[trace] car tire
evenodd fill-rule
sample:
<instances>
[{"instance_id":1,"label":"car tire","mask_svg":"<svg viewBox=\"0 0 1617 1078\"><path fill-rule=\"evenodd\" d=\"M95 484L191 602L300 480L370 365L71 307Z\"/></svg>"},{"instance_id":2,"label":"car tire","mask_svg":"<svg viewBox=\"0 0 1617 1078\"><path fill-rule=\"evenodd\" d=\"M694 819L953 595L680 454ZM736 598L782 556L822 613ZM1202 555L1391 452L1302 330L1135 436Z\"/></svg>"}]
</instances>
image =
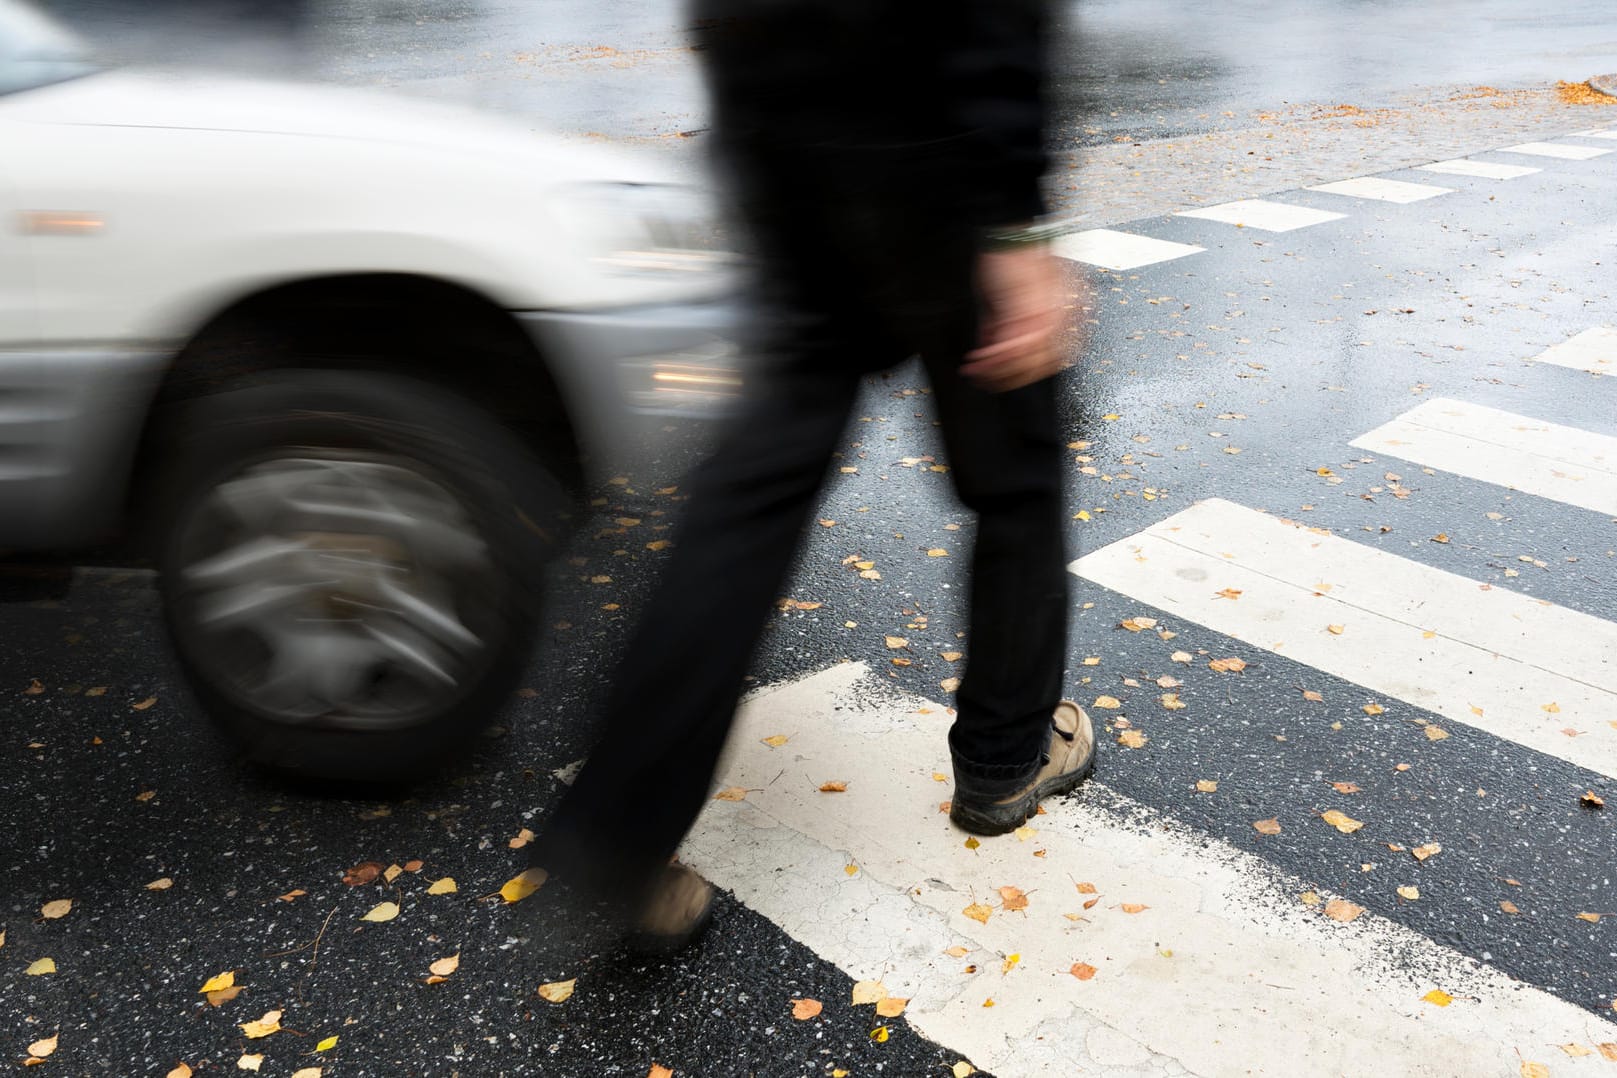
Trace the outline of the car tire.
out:
<instances>
[{"instance_id":1,"label":"car tire","mask_svg":"<svg viewBox=\"0 0 1617 1078\"><path fill-rule=\"evenodd\" d=\"M535 645L543 570L564 539L571 499L543 460L487 412L440 386L390 374L293 369L255 376L181 405L168 429L157 545L163 613L180 667L205 712L261 766L300 779L387 784L414 781L442 766L507 704Z\"/></svg>"}]
</instances>

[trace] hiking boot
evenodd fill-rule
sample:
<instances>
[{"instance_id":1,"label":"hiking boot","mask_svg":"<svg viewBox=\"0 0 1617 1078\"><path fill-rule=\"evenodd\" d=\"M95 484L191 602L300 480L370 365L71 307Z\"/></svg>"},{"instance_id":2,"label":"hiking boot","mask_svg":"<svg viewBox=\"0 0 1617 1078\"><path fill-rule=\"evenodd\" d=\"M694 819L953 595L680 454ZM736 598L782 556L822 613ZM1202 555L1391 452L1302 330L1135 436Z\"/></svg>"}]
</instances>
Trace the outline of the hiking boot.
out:
<instances>
[{"instance_id":1,"label":"hiking boot","mask_svg":"<svg viewBox=\"0 0 1617 1078\"><path fill-rule=\"evenodd\" d=\"M679 951L697 938L709 925L714 905L715 888L688 867L677 862L667 866L658 880L650 889L627 941L633 949L645 954L666 955Z\"/></svg>"},{"instance_id":2,"label":"hiking boot","mask_svg":"<svg viewBox=\"0 0 1617 1078\"><path fill-rule=\"evenodd\" d=\"M960 770L956 766L956 786L950 809L950 819L958 827L974 834L988 836L1007 833L1023 825L1044 798L1071 791L1092 773L1095 760L1095 743L1091 720L1080 706L1070 701L1062 701L1053 712L1049 747L1043 755L1042 765L1026 784L1001 796L962 790ZM988 785L968 778L966 785L982 788Z\"/></svg>"}]
</instances>

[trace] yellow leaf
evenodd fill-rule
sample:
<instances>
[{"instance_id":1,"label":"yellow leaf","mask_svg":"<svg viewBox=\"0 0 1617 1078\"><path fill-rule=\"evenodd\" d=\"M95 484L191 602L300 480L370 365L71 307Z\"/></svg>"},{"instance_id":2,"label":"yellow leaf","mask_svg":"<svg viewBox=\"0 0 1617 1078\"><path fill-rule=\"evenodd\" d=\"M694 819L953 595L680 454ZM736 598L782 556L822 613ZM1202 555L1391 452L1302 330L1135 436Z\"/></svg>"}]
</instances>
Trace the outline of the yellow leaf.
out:
<instances>
[{"instance_id":1,"label":"yellow leaf","mask_svg":"<svg viewBox=\"0 0 1617 1078\"><path fill-rule=\"evenodd\" d=\"M1327 625L1327 631L1334 635L1342 635L1345 631L1345 626L1338 624Z\"/></svg>"},{"instance_id":2,"label":"yellow leaf","mask_svg":"<svg viewBox=\"0 0 1617 1078\"><path fill-rule=\"evenodd\" d=\"M1322 900L1320 896L1315 892L1311 890L1303 892L1299 896L1299 900L1308 906L1317 906L1321 904Z\"/></svg>"},{"instance_id":3,"label":"yellow leaf","mask_svg":"<svg viewBox=\"0 0 1617 1078\"><path fill-rule=\"evenodd\" d=\"M1020 963L1021 957L1019 953L1012 953L1005 958L1002 967L1002 975L1007 974Z\"/></svg>"},{"instance_id":4,"label":"yellow leaf","mask_svg":"<svg viewBox=\"0 0 1617 1078\"><path fill-rule=\"evenodd\" d=\"M1092 518L1090 514L1087 510L1080 510L1079 512L1073 515L1073 519L1085 522L1089 522Z\"/></svg>"},{"instance_id":5,"label":"yellow leaf","mask_svg":"<svg viewBox=\"0 0 1617 1078\"><path fill-rule=\"evenodd\" d=\"M909 642L906 638L888 635L884 637L886 646L888 649L900 649L908 646Z\"/></svg>"},{"instance_id":6,"label":"yellow leaf","mask_svg":"<svg viewBox=\"0 0 1617 1078\"><path fill-rule=\"evenodd\" d=\"M932 557L944 557L948 556L948 551L943 548L932 548L927 550L927 556Z\"/></svg>"},{"instance_id":7,"label":"yellow leaf","mask_svg":"<svg viewBox=\"0 0 1617 1078\"><path fill-rule=\"evenodd\" d=\"M1114 413L1109 413L1102 416L1103 420L1111 422L1120 420L1122 415Z\"/></svg>"},{"instance_id":8,"label":"yellow leaf","mask_svg":"<svg viewBox=\"0 0 1617 1078\"><path fill-rule=\"evenodd\" d=\"M1170 657L1170 661L1177 663L1188 664L1194 662L1194 658L1189 652L1182 651L1175 651Z\"/></svg>"},{"instance_id":9,"label":"yellow leaf","mask_svg":"<svg viewBox=\"0 0 1617 1078\"><path fill-rule=\"evenodd\" d=\"M955 692L959 687L961 683L961 679L957 677L951 677L940 682L941 688L946 692Z\"/></svg>"},{"instance_id":10,"label":"yellow leaf","mask_svg":"<svg viewBox=\"0 0 1617 1078\"><path fill-rule=\"evenodd\" d=\"M887 997L877 1002L875 1010L877 1015L886 1018L895 1018L902 1014L907 1004L907 999Z\"/></svg>"},{"instance_id":11,"label":"yellow leaf","mask_svg":"<svg viewBox=\"0 0 1617 1078\"><path fill-rule=\"evenodd\" d=\"M981 845L979 840L974 837L968 837L964 843L965 848L972 850L978 849Z\"/></svg>"},{"instance_id":12,"label":"yellow leaf","mask_svg":"<svg viewBox=\"0 0 1617 1078\"><path fill-rule=\"evenodd\" d=\"M296 900L296 898L304 896L307 893L301 889L295 889L279 896L278 900L291 903Z\"/></svg>"},{"instance_id":13,"label":"yellow leaf","mask_svg":"<svg viewBox=\"0 0 1617 1078\"><path fill-rule=\"evenodd\" d=\"M1185 709L1188 705L1184 704L1179 698L1177 693L1165 693L1160 697L1160 701L1164 707L1169 710L1176 710Z\"/></svg>"},{"instance_id":14,"label":"yellow leaf","mask_svg":"<svg viewBox=\"0 0 1617 1078\"><path fill-rule=\"evenodd\" d=\"M73 903L73 899L59 899L45 903L41 909L41 916L46 919L58 919L67 915L71 910Z\"/></svg>"},{"instance_id":15,"label":"yellow leaf","mask_svg":"<svg viewBox=\"0 0 1617 1078\"><path fill-rule=\"evenodd\" d=\"M1508 900L1502 900L1499 904L1501 911L1507 914L1515 915L1521 912L1519 908L1512 902Z\"/></svg>"},{"instance_id":16,"label":"yellow leaf","mask_svg":"<svg viewBox=\"0 0 1617 1078\"><path fill-rule=\"evenodd\" d=\"M1218 787L1218 782L1215 780L1198 780L1196 784L1196 788L1199 792L1208 793L1216 792Z\"/></svg>"},{"instance_id":17,"label":"yellow leaf","mask_svg":"<svg viewBox=\"0 0 1617 1078\"><path fill-rule=\"evenodd\" d=\"M1244 660L1237 657L1229 657L1229 658L1210 660L1208 664L1209 668L1220 673L1243 671L1247 665Z\"/></svg>"},{"instance_id":18,"label":"yellow leaf","mask_svg":"<svg viewBox=\"0 0 1617 1078\"><path fill-rule=\"evenodd\" d=\"M1559 713L1561 710L1559 707L1558 703L1553 702L1542 706L1542 710L1548 713L1555 714Z\"/></svg>"},{"instance_id":19,"label":"yellow leaf","mask_svg":"<svg viewBox=\"0 0 1617 1078\"><path fill-rule=\"evenodd\" d=\"M1596 923L1600 920L1601 914L1589 912L1579 912L1576 916L1581 919L1591 923Z\"/></svg>"},{"instance_id":20,"label":"yellow leaf","mask_svg":"<svg viewBox=\"0 0 1617 1078\"><path fill-rule=\"evenodd\" d=\"M1371 703L1363 706L1362 710L1368 715L1374 716L1383 714L1385 710L1384 707L1376 703Z\"/></svg>"},{"instance_id":21,"label":"yellow leaf","mask_svg":"<svg viewBox=\"0 0 1617 1078\"><path fill-rule=\"evenodd\" d=\"M1433 842L1416 847L1411 851L1416 860L1423 861L1441 852L1442 848L1440 844Z\"/></svg>"},{"instance_id":22,"label":"yellow leaf","mask_svg":"<svg viewBox=\"0 0 1617 1078\"><path fill-rule=\"evenodd\" d=\"M1343 794L1351 794L1360 792L1360 787L1351 782L1339 781L1330 783L1336 791Z\"/></svg>"},{"instance_id":23,"label":"yellow leaf","mask_svg":"<svg viewBox=\"0 0 1617 1078\"><path fill-rule=\"evenodd\" d=\"M1432 741L1439 741L1447 738L1450 736L1447 731L1434 725L1428 725L1424 728L1425 736Z\"/></svg>"},{"instance_id":24,"label":"yellow leaf","mask_svg":"<svg viewBox=\"0 0 1617 1078\"><path fill-rule=\"evenodd\" d=\"M886 989L880 981L864 980L856 983L852 988L851 999L853 1005L859 1005L876 1003L887 995Z\"/></svg>"},{"instance_id":25,"label":"yellow leaf","mask_svg":"<svg viewBox=\"0 0 1617 1078\"><path fill-rule=\"evenodd\" d=\"M33 961L26 969L26 974L35 976L55 973L58 969L52 958L45 957Z\"/></svg>"},{"instance_id":26,"label":"yellow leaf","mask_svg":"<svg viewBox=\"0 0 1617 1078\"><path fill-rule=\"evenodd\" d=\"M460 955L458 951L456 954L432 962L429 967L430 972L437 976L448 977L457 971L459 965Z\"/></svg>"},{"instance_id":27,"label":"yellow leaf","mask_svg":"<svg viewBox=\"0 0 1617 1078\"><path fill-rule=\"evenodd\" d=\"M780 747L786 744L789 740L789 735L777 734L761 739L762 743L774 748Z\"/></svg>"},{"instance_id":28,"label":"yellow leaf","mask_svg":"<svg viewBox=\"0 0 1617 1078\"><path fill-rule=\"evenodd\" d=\"M1419 899L1420 895L1418 887L1412 886L1399 886L1397 890L1398 895L1407 900L1413 901Z\"/></svg>"},{"instance_id":29,"label":"yellow leaf","mask_svg":"<svg viewBox=\"0 0 1617 1078\"><path fill-rule=\"evenodd\" d=\"M207 993L205 997L209 1005L216 1008L233 1000L244 991L244 986L235 986L221 990Z\"/></svg>"},{"instance_id":30,"label":"yellow leaf","mask_svg":"<svg viewBox=\"0 0 1617 1078\"><path fill-rule=\"evenodd\" d=\"M962 1060L957 1062L953 1065L952 1072L952 1078L970 1078L971 1075L977 1073L974 1067L968 1062Z\"/></svg>"},{"instance_id":31,"label":"yellow leaf","mask_svg":"<svg viewBox=\"0 0 1617 1078\"><path fill-rule=\"evenodd\" d=\"M1550 1078L1551 1072L1547 1066L1539 1062L1523 1061L1520 1066L1520 1072L1521 1078Z\"/></svg>"},{"instance_id":32,"label":"yellow leaf","mask_svg":"<svg viewBox=\"0 0 1617 1078\"><path fill-rule=\"evenodd\" d=\"M1446 533L1439 533L1430 540L1440 544L1448 544L1450 540Z\"/></svg>"},{"instance_id":33,"label":"yellow leaf","mask_svg":"<svg viewBox=\"0 0 1617 1078\"><path fill-rule=\"evenodd\" d=\"M961 911L965 916L981 923L986 924L992 912L992 908L984 904L974 902Z\"/></svg>"},{"instance_id":34,"label":"yellow leaf","mask_svg":"<svg viewBox=\"0 0 1617 1078\"><path fill-rule=\"evenodd\" d=\"M1070 967L1069 971L1074 977L1081 981L1086 981L1093 978L1098 971L1094 966L1081 962L1076 962Z\"/></svg>"},{"instance_id":35,"label":"yellow leaf","mask_svg":"<svg viewBox=\"0 0 1617 1078\"><path fill-rule=\"evenodd\" d=\"M156 795L156 790L146 790L137 794L134 799L138 802L146 802L152 800Z\"/></svg>"},{"instance_id":36,"label":"yellow leaf","mask_svg":"<svg viewBox=\"0 0 1617 1078\"><path fill-rule=\"evenodd\" d=\"M335 1047L338 1043L339 1039L339 1035L331 1035L319 1041L315 1047L315 1051L320 1052L328 1051Z\"/></svg>"},{"instance_id":37,"label":"yellow leaf","mask_svg":"<svg viewBox=\"0 0 1617 1078\"><path fill-rule=\"evenodd\" d=\"M957 661L962 657L963 653L958 651L947 651L941 653L941 658L949 662L953 662Z\"/></svg>"},{"instance_id":38,"label":"yellow leaf","mask_svg":"<svg viewBox=\"0 0 1617 1078\"><path fill-rule=\"evenodd\" d=\"M846 792L847 788L847 782L840 780L823 782L818 788L819 792L833 793L836 792Z\"/></svg>"},{"instance_id":39,"label":"yellow leaf","mask_svg":"<svg viewBox=\"0 0 1617 1078\"><path fill-rule=\"evenodd\" d=\"M1420 998L1425 1001L1439 1007L1445 1007L1449 1006L1453 999L1451 995L1439 989L1433 989Z\"/></svg>"},{"instance_id":40,"label":"yellow leaf","mask_svg":"<svg viewBox=\"0 0 1617 1078\"><path fill-rule=\"evenodd\" d=\"M557 1004L563 1003L573 995L577 978L564 981L546 983L539 986L538 993L546 1001Z\"/></svg>"},{"instance_id":41,"label":"yellow leaf","mask_svg":"<svg viewBox=\"0 0 1617 1078\"><path fill-rule=\"evenodd\" d=\"M731 786L723 789L714 795L714 800L737 802L744 800L748 792L746 788L735 786Z\"/></svg>"},{"instance_id":42,"label":"yellow leaf","mask_svg":"<svg viewBox=\"0 0 1617 1078\"><path fill-rule=\"evenodd\" d=\"M42 1059L51 1055L57 1048L59 1033L37 1041L28 1046L28 1051L31 1055Z\"/></svg>"},{"instance_id":43,"label":"yellow leaf","mask_svg":"<svg viewBox=\"0 0 1617 1078\"><path fill-rule=\"evenodd\" d=\"M443 877L433 882L427 889L427 894L436 895L455 893L458 889L456 882L452 877Z\"/></svg>"},{"instance_id":44,"label":"yellow leaf","mask_svg":"<svg viewBox=\"0 0 1617 1078\"><path fill-rule=\"evenodd\" d=\"M1334 920L1345 923L1355 919L1364 911L1362 907L1344 899L1332 899L1325 904L1324 911L1326 916Z\"/></svg>"},{"instance_id":45,"label":"yellow leaf","mask_svg":"<svg viewBox=\"0 0 1617 1078\"><path fill-rule=\"evenodd\" d=\"M518 834L508 841L508 847L512 849L522 848L531 843L536 836L530 829L521 828ZM402 870L394 866L388 869L386 876L387 882L391 882Z\"/></svg>"},{"instance_id":46,"label":"yellow leaf","mask_svg":"<svg viewBox=\"0 0 1617 1078\"><path fill-rule=\"evenodd\" d=\"M1568 1056L1576 1058L1592 1055L1592 1051L1583 1045L1576 1043L1569 1043L1560 1046L1563 1052L1565 1052Z\"/></svg>"},{"instance_id":47,"label":"yellow leaf","mask_svg":"<svg viewBox=\"0 0 1617 1078\"><path fill-rule=\"evenodd\" d=\"M793 1006L792 1013L793 1018L800 1021L809 1020L819 1015L823 1009L823 1005L819 1000L809 998L792 999Z\"/></svg>"},{"instance_id":48,"label":"yellow leaf","mask_svg":"<svg viewBox=\"0 0 1617 1078\"><path fill-rule=\"evenodd\" d=\"M1128 729L1120 732L1117 739L1118 743L1128 748L1135 749L1143 748L1148 739L1142 732L1136 729Z\"/></svg>"},{"instance_id":49,"label":"yellow leaf","mask_svg":"<svg viewBox=\"0 0 1617 1078\"><path fill-rule=\"evenodd\" d=\"M1238 599L1243 593L1242 589L1228 588L1223 588L1215 594L1215 598L1224 598L1232 600Z\"/></svg>"},{"instance_id":50,"label":"yellow leaf","mask_svg":"<svg viewBox=\"0 0 1617 1078\"><path fill-rule=\"evenodd\" d=\"M1121 708L1121 703L1117 698L1107 695L1103 695L1096 698L1093 706L1100 709L1113 710Z\"/></svg>"},{"instance_id":51,"label":"yellow leaf","mask_svg":"<svg viewBox=\"0 0 1617 1078\"><path fill-rule=\"evenodd\" d=\"M1344 834L1351 834L1363 826L1362 822L1351 818L1337 810L1331 809L1322 814L1322 819Z\"/></svg>"},{"instance_id":52,"label":"yellow leaf","mask_svg":"<svg viewBox=\"0 0 1617 1078\"><path fill-rule=\"evenodd\" d=\"M845 874L851 877L857 874L859 870L857 865L853 863L848 863L844 868Z\"/></svg>"},{"instance_id":53,"label":"yellow leaf","mask_svg":"<svg viewBox=\"0 0 1617 1078\"><path fill-rule=\"evenodd\" d=\"M257 1039L266 1037L280 1031L280 1020L283 1011L277 1010L272 1010L265 1013L261 1019L240 1024L240 1028L248 1039Z\"/></svg>"},{"instance_id":54,"label":"yellow leaf","mask_svg":"<svg viewBox=\"0 0 1617 1078\"><path fill-rule=\"evenodd\" d=\"M192 1068L187 1064L181 1062L168 1072L165 1078L192 1078L193 1072Z\"/></svg>"},{"instance_id":55,"label":"yellow leaf","mask_svg":"<svg viewBox=\"0 0 1617 1078\"><path fill-rule=\"evenodd\" d=\"M390 901L384 901L374 907L360 918L363 921L378 923L390 921L399 915L400 909L397 903Z\"/></svg>"},{"instance_id":56,"label":"yellow leaf","mask_svg":"<svg viewBox=\"0 0 1617 1078\"><path fill-rule=\"evenodd\" d=\"M1603 1058L1609 1061L1617 1061L1617 1043L1607 1042L1603 1042L1596 1046L1599 1052Z\"/></svg>"},{"instance_id":57,"label":"yellow leaf","mask_svg":"<svg viewBox=\"0 0 1617 1078\"><path fill-rule=\"evenodd\" d=\"M1277 818L1270 818L1264 820L1254 821L1253 826L1260 834L1269 835L1275 835L1281 833L1281 826Z\"/></svg>"},{"instance_id":58,"label":"yellow leaf","mask_svg":"<svg viewBox=\"0 0 1617 1078\"><path fill-rule=\"evenodd\" d=\"M1148 905L1136 903L1122 903L1118 906L1125 914L1137 914L1150 908Z\"/></svg>"},{"instance_id":59,"label":"yellow leaf","mask_svg":"<svg viewBox=\"0 0 1617 1078\"><path fill-rule=\"evenodd\" d=\"M214 992L229 988L234 985L234 971L226 971L207 980L199 990L199 994Z\"/></svg>"},{"instance_id":60,"label":"yellow leaf","mask_svg":"<svg viewBox=\"0 0 1617 1078\"><path fill-rule=\"evenodd\" d=\"M877 1043L884 1043L889 1039L890 1033L889 1027L882 1025L871 1031L870 1038Z\"/></svg>"},{"instance_id":61,"label":"yellow leaf","mask_svg":"<svg viewBox=\"0 0 1617 1078\"><path fill-rule=\"evenodd\" d=\"M157 696L151 696L131 705L134 710L144 711L154 706L157 702Z\"/></svg>"},{"instance_id":62,"label":"yellow leaf","mask_svg":"<svg viewBox=\"0 0 1617 1078\"><path fill-rule=\"evenodd\" d=\"M549 873L543 868L535 867L526 870L504 884L499 891L500 896L508 904L520 901L530 896L545 884Z\"/></svg>"},{"instance_id":63,"label":"yellow leaf","mask_svg":"<svg viewBox=\"0 0 1617 1078\"><path fill-rule=\"evenodd\" d=\"M293 1072L290 1078L321 1078L323 1071L323 1067L306 1067Z\"/></svg>"},{"instance_id":64,"label":"yellow leaf","mask_svg":"<svg viewBox=\"0 0 1617 1078\"><path fill-rule=\"evenodd\" d=\"M256 1072L260 1070L264 1057L262 1054L244 1054L237 1060L237 1069Z\"/></svg>"},{"instance_id":65,"label":"yellow leaf","mask_svg":"<svg viewBox=\"0 0 1617 1078\"><path fill-rule=\"evenodd\" d=\"M603 574L601 575L594 575L589 578L590 583L597 584L607 584L612 582L612 576Z\"/></svg>"},{"instance_id":66,"label":"yellow leaf","mask_svg":"<svg viewBox=\"0 0 1617 1078\"><path fill-rule=\"evenodd\" d=\"M149 890L166 890L172 887L173 883L172 878L164 877L152 881L144 886Z\"/></svg>"}]
</instances>

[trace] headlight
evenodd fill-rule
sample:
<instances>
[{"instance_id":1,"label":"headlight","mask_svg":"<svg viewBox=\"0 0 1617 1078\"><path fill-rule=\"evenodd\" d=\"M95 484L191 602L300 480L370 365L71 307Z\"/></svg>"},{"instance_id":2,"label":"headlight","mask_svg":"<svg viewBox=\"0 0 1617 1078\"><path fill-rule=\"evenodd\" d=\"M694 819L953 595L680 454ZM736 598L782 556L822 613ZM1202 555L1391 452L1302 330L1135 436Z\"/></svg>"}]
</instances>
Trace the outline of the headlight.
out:
<instances>
[{"instance_id":1,"label":"headlight","mask_svg":"<svg viewBox=\"0 0 1617 1078\"><path fill-rule=\"evenodd\" d=\"M712 272L735 261L711 203L695 189L665 184L601 183L570 187L561 193L563 221L593 262L611 272L627 274L676 275Z\"/></svg>"}]
</instances>

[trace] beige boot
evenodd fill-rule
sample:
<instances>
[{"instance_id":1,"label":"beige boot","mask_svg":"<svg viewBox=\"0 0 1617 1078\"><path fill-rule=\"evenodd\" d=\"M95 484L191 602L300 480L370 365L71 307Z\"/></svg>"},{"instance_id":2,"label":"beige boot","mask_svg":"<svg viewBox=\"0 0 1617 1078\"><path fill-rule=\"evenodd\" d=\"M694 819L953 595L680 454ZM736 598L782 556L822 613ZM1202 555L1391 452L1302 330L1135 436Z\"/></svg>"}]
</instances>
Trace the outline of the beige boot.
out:
<instances>
[{"instance_id":1,"label":"beige boot","mask_svg":"<svg viewBox=\"0 0 1617 1078\"><path fill-rule=\"evenodd\" d=\"M1050 742L1041 768L1024 787L996 800L978 799L961 793L958 777L950 811L950 820L963 830L985 836L1003 834L1023 825L1036 810L1041 799L1071 791L1092 773L1095 760L1095 742L1091 721L1082 708L1074 702L1062 701L1052 714Z\"/></svg>"},{"instance_id":2,"label":"beige boot","mask_svg":"<svg viewBox=\"0 0 1617 1078\"><path fill-rule=\"evenodd\" d=\"M711 919L714 902L714 888L688 867L676 862L667 867L659 881L652 887L635 923L630 942L634 949L651 954L671 954L685 947L704 931Z\"/></svg>"}]
</instances>

